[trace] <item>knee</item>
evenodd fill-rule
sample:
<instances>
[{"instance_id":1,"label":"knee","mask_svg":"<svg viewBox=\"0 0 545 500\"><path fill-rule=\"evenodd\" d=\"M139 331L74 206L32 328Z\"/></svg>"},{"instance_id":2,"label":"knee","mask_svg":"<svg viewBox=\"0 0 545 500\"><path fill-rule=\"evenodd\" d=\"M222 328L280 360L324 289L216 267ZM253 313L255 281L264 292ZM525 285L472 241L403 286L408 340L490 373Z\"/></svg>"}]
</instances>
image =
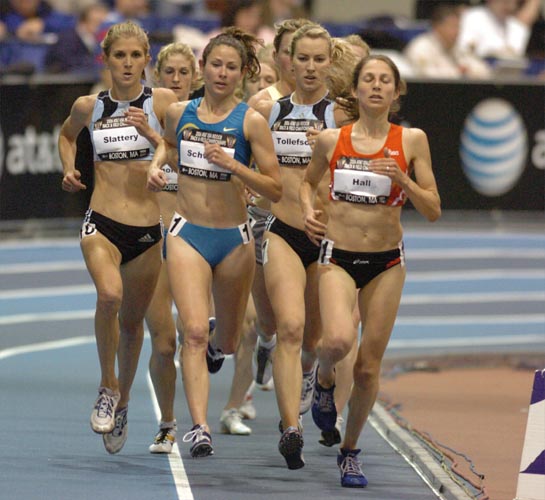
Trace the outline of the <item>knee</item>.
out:
<instances>
[{"instance_id":1,"label":"knee","mask_svg":"<svg viewBox=\"0 0 545 500\"><path fill-rule=\"evenodd\" d=\"M351 338L344 336L340 334L333 334L329 335L326 335L322 338L321 349L325 356L329 357L331 359L338 361L344 358L350 352L353 343Z\"/></svg>"},{"instance_id":2,"label":"knee","mask_svg":"<svg viewBox=\"0 0 545 500\"><path fill-rule=\"evenodd\" d=\"M116 315L121 307L122 295L121 291L110 288L101 288L97 290L97 312L108 315Z\"/></svg>"},{"instance_id":3,"label":"knee","mask_svg":"<svg viewBox=\"0 0 545 500\"><path fill-rule=\"evenodd\" d=\"M368 387L377 384L379 379L380 373L380 364L375 363L365 364L360 364L356 363L355 367L353 372L354 384L359 387Z\"/></svg>"},{"instance_id":4,"label":"knee","mask_svg":"<svg viewBox=\"0 0 545 500\"><path fill-rule=\"evenodd\" d=\"M161 358L168 359L173 359L175 354L176 348L176 341L174 336L168 335L169 336L152 335L152 348L153 354Z\"/></svg>"},{"instance_id":5,"label":"knee","mask_svg":"<svg viewBox=\"0 0 545 500\"><path fill-rule=\"evenodd\" d=\"M277 341L278 345L283 345L287 346L300 348L302 344L303 337L304 323L296 319L294 320L289 320L285 321L278 325L277 334Z\"/></svg>"},{"instance_id":6,"label":"knee","mask_svg":"<svg viewBox=\"0 0 545 500\"><path fill-rule=\"evenodd\" d=\"M208 344L209 334L208 324L195 322L189 322L184 325L183 334L183 343L184 349L199 350L206 350L207 344Z\"/></svg>"}]
</instances>

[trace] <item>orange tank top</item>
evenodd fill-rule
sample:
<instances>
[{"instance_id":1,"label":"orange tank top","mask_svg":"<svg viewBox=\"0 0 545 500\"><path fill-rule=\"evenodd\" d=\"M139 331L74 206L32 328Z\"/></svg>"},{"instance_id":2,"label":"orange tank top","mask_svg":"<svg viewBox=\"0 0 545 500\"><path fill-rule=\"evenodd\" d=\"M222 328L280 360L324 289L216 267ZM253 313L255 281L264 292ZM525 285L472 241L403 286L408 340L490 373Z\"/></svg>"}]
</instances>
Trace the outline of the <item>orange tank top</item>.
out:
<instances>
[{"instance_id":1,"label":"orange tank top","mask_svg":"<svg viewBox=\"0 0 545 500\"><path fill-rule=\"evenodd\" d=\"M367 167L370 160L383 157L383 148L388 148L402 171L408 174L408 167L402 145L402 139L403 127L394 124L390 124L390 129L384 145L376 152L371 154L363 154L356 151L352 145L351 136L353 124L341 127L336 146L329 164L331 177L330 182L330 199L365 204L382 204L392 206L402 206L406 201L407 197L401 186L391 182L389 177L371 172Z\"/></svg>"}]
</instances>

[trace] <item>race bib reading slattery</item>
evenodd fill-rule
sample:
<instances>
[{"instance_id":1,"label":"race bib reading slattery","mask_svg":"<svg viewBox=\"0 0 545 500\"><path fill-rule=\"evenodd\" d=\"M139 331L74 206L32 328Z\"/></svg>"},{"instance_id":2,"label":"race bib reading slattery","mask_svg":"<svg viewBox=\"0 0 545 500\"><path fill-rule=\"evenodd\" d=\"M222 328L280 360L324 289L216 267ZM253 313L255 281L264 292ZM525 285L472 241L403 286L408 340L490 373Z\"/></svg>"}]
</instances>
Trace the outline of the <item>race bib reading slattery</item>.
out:
<instances>
[{"instance_id":1,"label":"race bib reading slattery","mask_svg":"<svg viewBox=\"0 0 545 500\"><path fill-rule=\"evenodd\" d=\"M137 159L144 158L150 154L151 145L147 139L139 134L134 126L127 126L124 117L106 117L95 122L93 133L93 140L97 154L100 160L108 161Z\"/></svg>"}]
</instances>

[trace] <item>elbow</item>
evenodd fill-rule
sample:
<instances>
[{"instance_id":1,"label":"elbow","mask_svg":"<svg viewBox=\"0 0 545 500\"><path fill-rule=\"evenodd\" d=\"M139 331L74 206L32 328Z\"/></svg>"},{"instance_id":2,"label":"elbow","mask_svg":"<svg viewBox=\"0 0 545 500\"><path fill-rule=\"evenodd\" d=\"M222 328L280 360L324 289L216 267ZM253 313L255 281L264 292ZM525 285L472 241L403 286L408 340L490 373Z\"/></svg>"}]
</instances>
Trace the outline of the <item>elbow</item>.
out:
<instances>
[{"instance_id":1,"label":"elbow","mask_svg":"<svg viewBox=\"0 0 545 500\"><path fill-rule=\"evenodd\" d=\"M276 182L274 188L272 191L269 199L274 203L275 203L279 202L282 196L282 185L280 182Z\"/></svg>"},{"instance_id":2,"label":"elbow","mask_svg":"<svg viewBox=\"0 0 545 500\"><path fill-rule=\"evenodd\" d=\"M435 222L441 217L442 213L441 207L439 205L433 209L427 216L428 221L431 222Z\"/></svg>"}]
</instances>

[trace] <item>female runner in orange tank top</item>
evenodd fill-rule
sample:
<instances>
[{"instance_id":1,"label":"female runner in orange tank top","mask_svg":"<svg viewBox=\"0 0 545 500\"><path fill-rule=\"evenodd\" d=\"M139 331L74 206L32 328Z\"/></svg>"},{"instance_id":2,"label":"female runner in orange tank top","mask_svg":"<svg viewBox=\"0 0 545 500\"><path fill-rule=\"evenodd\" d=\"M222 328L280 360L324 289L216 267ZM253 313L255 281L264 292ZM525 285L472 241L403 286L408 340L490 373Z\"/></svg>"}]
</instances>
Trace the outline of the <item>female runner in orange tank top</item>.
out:
<instances>
[{"instance_id":1,"label":"female runner in orange tank top","mask_svg":"<svg viewBox=\"0 0 545 500\"><path fill-rule=\"evenodd\" d=\"M441 215L440 200L432 168L427 135L420 129L398 127L388 120L404 90L404 84L394 63L388 57L373 55L363 59L354 69L353 92L358 104L359 118L355 123L338 129L326 129L318 136L313 155L300 188L300 198L306 232L310 239L321 244L319 272L319 300L324 333L318 345L319 368L317 373L312 411L313 420L323 430L334 428L336 417L333 389L335 385L335 365L346 356L353 342L352 313L356 298L362 320L362 338L354 368L354 383L349 402L346 430L337 461L341 471L341 486L346 487L363 487L368 484L358 461L358 439L377 396L381 362L395 322L405 278L405 270L400 217L403 204L408 198L417 210L430 221L435 221ZM330 196L327 226L320 221L320 211L313 208L319 181L329 167L331 173Z\"/></svg>"}]
</instances>

